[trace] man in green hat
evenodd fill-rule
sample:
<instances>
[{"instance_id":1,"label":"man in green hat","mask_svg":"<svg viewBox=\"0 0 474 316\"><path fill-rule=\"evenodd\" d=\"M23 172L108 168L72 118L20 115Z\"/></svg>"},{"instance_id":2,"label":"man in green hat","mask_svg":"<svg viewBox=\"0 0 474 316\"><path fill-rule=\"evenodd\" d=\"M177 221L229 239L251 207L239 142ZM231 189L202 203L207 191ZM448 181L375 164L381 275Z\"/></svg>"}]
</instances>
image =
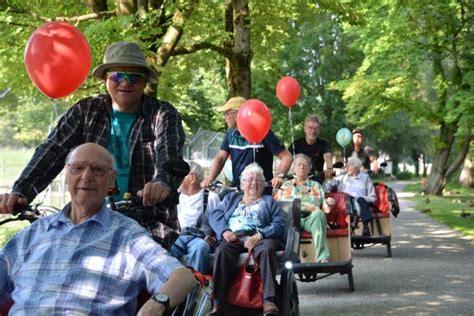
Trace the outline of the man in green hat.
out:
<instances>
[{"instance_id":1,"label":"man in green hat","mask_svg":"<svg viewBox=\"0 0 474 316\"><path fill-rule=\"evenodd\" d=\"M1 197L0 213L11 213L15 204L31 202L39 192L45 189L62 170L68 153L78 145L89 142L97 143L108 149L115 159L117 171L117 184L121 193L128 192L141 196L145 206L152 206L163 201L169 196L171 191L177 189L182 179L167 174L162 167L163 162L172 159L182 158L182 149L185 137L180 117L176 109L171 104L143 94L146 83L156 83L157 75L147 62L144 53L137 44L123 41L111 44L106 49L103 63L94 69L92 74L96 78L104 81L107 93L80 100L63 115L45 142L37 148L32 158L14 185L11 193ZM154 225L150 228L155 236L163 237L165 228L162 223L177 229L177 215L175 210L160 212L155 212L157 218Z\"/></svg>"}]
</instances>

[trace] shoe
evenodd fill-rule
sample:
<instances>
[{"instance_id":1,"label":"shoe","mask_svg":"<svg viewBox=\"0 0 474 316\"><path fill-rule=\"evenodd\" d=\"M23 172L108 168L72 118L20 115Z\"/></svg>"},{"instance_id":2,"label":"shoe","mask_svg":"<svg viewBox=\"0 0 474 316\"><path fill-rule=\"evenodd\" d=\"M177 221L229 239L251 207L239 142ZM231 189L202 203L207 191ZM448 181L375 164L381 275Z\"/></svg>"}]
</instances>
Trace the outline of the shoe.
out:
<instances>
[{"instance_id":1,"label":"shoe","mask_svg":"<svg viewBox=\"0 0 474 316\"><path fill-rule=\"evenodd\" d=\"M362 236L367 236L367 237L371 236L370 230L368 226L365 226L363 227Z\"/></svg>"},{"instance_id":2,"label":"shoe","mask_svg":"<svg viewBox=\"0 0 474 316\"><path fill-rule=\"evenodd\" d=\"M317 262L319 263L327 263L330 261L327 259L322 259Z\"/></svg>"},{"instance_id":3,"label":"shoe","mask_svg":"<svg viewBox=\"0 0 474 316\"><path fill-rule=\"evenodd\" d=\"M275 303L265 303L263 307L263 315L268 316L279 316L279 310Z\"/></svg>"},{"instance_id":4,"label":"shoe","mask_svg":"<svg viewBox=\"0 0 474 316\"><path fill-rule=\"evenodd\" d=\"M224 307L220 305L215 304L213 308L209 314L207 315L212 316L223 316L225 315L224 311Z\"/></svg>"}]
</instances>

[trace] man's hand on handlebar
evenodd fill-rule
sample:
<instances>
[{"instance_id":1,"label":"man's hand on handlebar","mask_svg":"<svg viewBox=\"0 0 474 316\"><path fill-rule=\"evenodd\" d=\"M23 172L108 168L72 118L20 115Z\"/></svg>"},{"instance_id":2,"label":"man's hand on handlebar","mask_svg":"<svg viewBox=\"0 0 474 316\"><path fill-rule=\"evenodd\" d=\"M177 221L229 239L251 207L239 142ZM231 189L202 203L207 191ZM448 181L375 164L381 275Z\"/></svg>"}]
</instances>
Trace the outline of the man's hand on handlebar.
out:
<instances>
[{"instance_id":1,"label":"man's hand on handlebar","mask_svg":"<svg viewBox=\"0 0 474 316\"><path fill-rule=\"evenodd\" d=\"M200 183L201 187L202 188L204 189L209 187L213 181L211 178L207 178L205 179Z\"/></svg>"},{"instance_id":2,"label":"man's hand on handlebar","mask_svg":"<svg viewBox=\"0 0 474 316\"><path fill-rule=\"evenodd\" d=\"M27 199L20 196L16 194L10 194L6 193L2 195L0 195L0 214L5 214L12 213L14 209L14 205L19 204L23 204L28 205L28 203Z\"/></svg>"},{"instance_id":3,"label":"man's hand on handlebar","mask_svg":"<svg viewBox=\"0 0 474 316\"><path fill-rule=\"evenodd\" d=\"M330 179L334 177L335 175L335 173L331 167L330 169L326 169L324 172L324 175L325 179Z\"/></svg>"},{"instance_id":4,"label":"man's hand on handlebar","mask_svg":"<svg viewBox=\"0 0 474 316\"><path fill-rule=\"evenodd\" d=\"M271 181L271 183L270 183L272 187L276 189L280 188L280 187L282 184L284 180L283 177L277 176L275 176Z\"/></svg>"},{"instance_id":5,"label":"man's hand on handlebar","mask_svg":"<svg viewBox=\"0 0 474 316\"><path fill-rule=\"evenodd\" d=\"M144 189L137 191L137 195L142 198L143 206L152 206L164 201L170 194L171 191L169 187L165 186L164 184L153 182L149 182L145 184Z\"/></svg>"}]
</instances>

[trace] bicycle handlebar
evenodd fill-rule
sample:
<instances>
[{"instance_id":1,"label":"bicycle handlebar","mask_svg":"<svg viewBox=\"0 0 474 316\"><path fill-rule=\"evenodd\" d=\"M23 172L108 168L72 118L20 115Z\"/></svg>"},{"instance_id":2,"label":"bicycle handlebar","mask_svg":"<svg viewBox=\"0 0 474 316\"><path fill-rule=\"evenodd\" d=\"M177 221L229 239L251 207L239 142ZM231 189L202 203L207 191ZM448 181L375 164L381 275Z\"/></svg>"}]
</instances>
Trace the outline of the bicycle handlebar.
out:
<instances>
[{"instance_id":1,"label":"bicycle handlebar","mask_svg":"<svg viewBox=\"0 0 474 316\"><path fill-rule=\"evenodd\" d=\"M45 212L42 212L41 208L44 207L52 212L58 212L59 210L51 206L44 206L40 204L31 205L21 204L16 204L13 211L11 215L14 216L6 219L0 222L0 226L9 222L27 220L31 223L42 217L46 216Z\"/></svg>"}]
</instances>

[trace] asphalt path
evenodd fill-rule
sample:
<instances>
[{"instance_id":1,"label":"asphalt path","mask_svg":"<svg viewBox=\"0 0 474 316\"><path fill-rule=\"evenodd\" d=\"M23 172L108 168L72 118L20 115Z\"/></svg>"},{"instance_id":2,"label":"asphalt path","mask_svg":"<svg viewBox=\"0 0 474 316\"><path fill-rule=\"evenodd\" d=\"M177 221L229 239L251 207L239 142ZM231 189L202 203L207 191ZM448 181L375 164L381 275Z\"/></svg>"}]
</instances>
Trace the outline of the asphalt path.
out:
<instances>
[{"instance_id":1,"label":"asphalt path","mask_svg":"<svg viewBox=\"0 0 474 316\"><path fill-rule=\"evenodd\" d=\"M360 250L352 250L353 271L355 291L349 293L347 276L336 274L312 283L297 282L298 287L301 315L440 315L474 315L474 242L462 237L462 235L435 221L426 215L414 210L413 204L406 199L409 193L401 193L404 182L387 183L398 193L401 209L398 218L392 218L392 258L387 258L385 245L376 245Z\"/></svg>"}]
</instances>

